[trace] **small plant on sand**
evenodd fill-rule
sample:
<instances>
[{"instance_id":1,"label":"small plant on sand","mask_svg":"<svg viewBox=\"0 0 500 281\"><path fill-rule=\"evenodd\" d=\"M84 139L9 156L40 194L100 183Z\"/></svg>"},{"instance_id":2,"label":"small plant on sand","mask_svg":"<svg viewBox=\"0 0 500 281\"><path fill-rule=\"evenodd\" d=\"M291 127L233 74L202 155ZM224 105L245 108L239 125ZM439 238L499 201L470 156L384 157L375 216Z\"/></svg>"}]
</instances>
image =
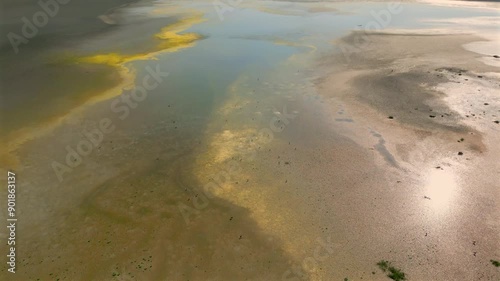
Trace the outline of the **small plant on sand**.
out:
<instances>
[{"instance_id":1,"label":"small plant on sand","mask_svg":"<svg viewBox=\"0 0 500 281\"><path fill-rule=\"evenodd\" d=\"M406 280L405 272L404 274L401 270L394 267L390 264L390 262L383 260L381 260L381 261L377 263L377 265L382 271L387 273L387 276L393 280L399 281Z\"/></svg>"},{"instance_id":2,"label":"small plant on sand","mask_svg":"<svg viewBox=\"0 0 500 281\"><path fill-rule=\"evenodd\" d=\"M500 262L496 260L490 260L491 263L496 267L500 267Z\"/></svg>"},{"instance_id":3,"label":"small plant on sand","mask_svg":"<svg viewBox=\"0 0 500 281\"><path fill-rule=\"evenodd\" d=\"M377 265L381 270L385 272L388 269L389 263L388 261L383 260L379 262L378 261Z\"/></svg>"},{"instance_id":4,"label":"small plant on sand","mask_svg":"<svg viewBox=\"0 0 500 281\"><path fill-rule=\"evenodd\" d=\"M394 280L406 280L405 273L404 273L400 270L393 267L389 267L389 272L388 277Z\"/></svg>"}]
</instances>

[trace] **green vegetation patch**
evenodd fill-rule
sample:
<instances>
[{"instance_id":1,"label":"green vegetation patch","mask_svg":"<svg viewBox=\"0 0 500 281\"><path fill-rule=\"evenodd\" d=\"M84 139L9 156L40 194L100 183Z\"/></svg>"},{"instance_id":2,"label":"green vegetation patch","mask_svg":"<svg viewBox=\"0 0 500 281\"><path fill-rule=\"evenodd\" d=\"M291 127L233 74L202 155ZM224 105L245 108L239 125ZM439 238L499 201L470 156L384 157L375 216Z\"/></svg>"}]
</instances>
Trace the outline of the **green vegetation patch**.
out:
<instances>
[{"instance_id":1,"label":"green vegetation patch","mask_svg":"<svg viewBox=\"0 0 500 281\"><path fill-rule=\"evenodd\" d=\"M404 272L392 266L390 262L383 260L382 260L377 263L377 265L383 272L387 273L387 276L393 280L394 280L398 281L407 280Z\"/></svg>"}]
</instances>

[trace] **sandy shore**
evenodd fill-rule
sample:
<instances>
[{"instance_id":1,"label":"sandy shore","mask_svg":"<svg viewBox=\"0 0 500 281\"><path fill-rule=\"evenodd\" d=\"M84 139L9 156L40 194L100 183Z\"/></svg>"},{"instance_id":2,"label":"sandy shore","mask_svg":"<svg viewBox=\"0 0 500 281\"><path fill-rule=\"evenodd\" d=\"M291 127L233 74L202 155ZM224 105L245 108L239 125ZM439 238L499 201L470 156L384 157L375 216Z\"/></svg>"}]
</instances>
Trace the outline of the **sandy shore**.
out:
<instances>
[{"instance_id":1,"label":"sandy shore","mask_svg":"<svg viewBox=\"0 0 500 281\"><path fill-rule=\"evenodd\" d=\"M367 236L376 231L373 244L384 244L393 249L399 249L400 253L392 255L393 259L408 271L411 280L496 280L499 272L489 261L500 255L500 217L499 162L500 150L496 144L500 139L498 120L500 116L499 76L497 67L483 63L483 57L493 58L496 53L480 54L466 50L464 45L487 39L470 34L435 35L431 30L416 32L371 33L355 32L335 42L354 48L352 53L334 55L321 64L327 70L336 69L329 76L318 80L318 87L331 106L331 125L365 149L362 157L350 160L362 163L374 153L377 165L388 174L398 175L396 183L377 184L380 174L370 180L366 187L382 194L391 193L396 204L389 207L373 207L369 198L362 204L378 217L391 215L395 225L387 234L375 224L357 228ZM358 49L360 38L370 43ZM387 241L380 241L385 236Z\"/></svg>"}]
</instances>

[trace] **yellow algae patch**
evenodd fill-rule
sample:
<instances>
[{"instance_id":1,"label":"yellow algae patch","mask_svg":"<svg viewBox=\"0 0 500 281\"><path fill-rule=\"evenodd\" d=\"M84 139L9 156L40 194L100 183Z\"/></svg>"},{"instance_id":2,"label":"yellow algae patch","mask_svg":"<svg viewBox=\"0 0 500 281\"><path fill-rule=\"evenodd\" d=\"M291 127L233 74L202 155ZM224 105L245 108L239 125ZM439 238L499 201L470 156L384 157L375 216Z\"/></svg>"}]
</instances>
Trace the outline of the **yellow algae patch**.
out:
<instances>
[{"instance_id":1,"label":"yellow algae patch","mask_svg":"<svg viewBox=\"0 0 500 281\"><path fill-rule=\"evenodd\" d=\"M155 35L156 38L163 41L157 46L161 49L173 49L176 51L182 48L188 47L192 45L196 40L202 39L202 35L195 33L191 33L179 34L183 31L196 24L203 22L204 20L203 16L200 14L198 15L182 19L179 21L166 27L162 28L160 32Z\"/></svg>"},{"instance_id":2,"label":"yellow algae patch","mask_svg":"<svg viewBox=\"0 0 500 281\"><path fill-rule=\"evenodd\" d=\"M239 76L227 90L227 98L223 105L216 111L214 111L212 120L205 134L209 136L209 144L207 149L197 157L194 173L199 183L207 183L216 175L222 171L229 170L230 163L235 161L239 167L238 173L231 173L231 181L219 182L220 188L212 191L213 195L223 198L240 206L245 207L254 212L255 218L262 221L262 216L255 214L267 209L264 203L259 201L255 195L253 189L246 190L240 185L235 184L235 180L242 183L252 176L248 170L242 168L254 165L252 162L255 156L269 141L269 139L259 134L260 127L250 125L248 122L241 124L239 123L226 129L221 129L224 125L226 119L233 119L237 109L245 106L250 102L249 98L245 97L240 94L246 90L242 85L247 84L248 77L244 76ZM259 204L258 208L248 203Z\"/></svg>"},{"instance_id":3,"label":"yellow algae patch","mask_svg":"<svg viewBox=\"0 0 500 281\"><path fill-rule=\"evenodd\" d=\"M303 260L303 247L308 249L312 248L313 240L307 236L307 230L301 229L302 218L298 217L294 210L281 204L276 204L276 200L280 199L283 191L282 186L278 181L280 176L275 176L271 170L265 170L257 169L260 162L254 162L255 154L264 153L267 141L255 137L253 142L247 143L248 137L253 135L256 129L234 130L224 130L212 136L208 150L198 157L193 173L199 183L203 186L209 183L217 183L216 188L212 185L209 189L204 191L248 210L250 216L264 232L278 238L283 244L283 250L289 255L297 260ZM231 172L228 167L230 162L238 164L237 172ZM322 280L315 277L314 268L306 271L313 280ZM296 247L299 240L301 247ZM279 138L272 141L279 142ZM264 149L257 149L260 145ZM224 180L220 178L228 176Z\"/></svg>"},{"instance_id":4,"label":"yellow algae patch","mask_svg":"<svg viewBox=\"0 0 500 281\"><path fill-rule=\"evenodd\" d=\"M298 215L293 208L276 202L282 198L285 185L286 176L277 170L262 167L260 162L270 147L281 146L285 145L280 138L274 138L271 143L270 138L259 133L264 129L269 129L267 120L261 120L254 125L250 122L244 122L245 118L240 112L252 114L252 100L245 93L252 92L252 85L247 82L251 79L244 75L240 75L227 90L225 102L214 112L205 134L208 138L208 147L198 154L193 170L193 174L201 186L211 185L205 192L244 208L249 211L250 216L265 233L277 238L283 242L283 250L296 260L304 260L303 248L309 249L313 247L314 239L310 239L309 230L303 228L304 218ZM306 270L312 280L320 280L314 269ZM227 124L226 120L232 120Z\"/></svg>"},{"instance_id":5,"label":"yellow algae patch","mask_svg":"<svg viewBox=\"0 0 500 281\"><path fill-rule=\"evenodd\" d=\"M108 95L112 95L109 92L121 90L114 86L122 82L122 74L116 73L114 67L102 66L95 66L81 67L73 65L52 68L51 75L58 78L57 83L45 84L35 80L29 88L36 89L40 96L53 101L53 104L47 104L42 108L35 102L25 104L22 111L7 112L16 122L9 127L5 126L2 129L2 133L0 145L3 149L0 153L0 167L20 169L19 161L13 152L21 145L31 140L50 132L54 128L62 124L66 117L80 113L81 105L88 102L90 96L97 91L102 91ZM74 88L73 93L70 100L65 96L67 88ZM57 105L60 102L64 103L64 107Z\"/></svg>"},{"instance_id":6,"label":"yellow algae patch","mask_svg":"<svg viewBox=\"0 0 500 281\"><path fill-rule=\"evenodd\" d=\"M162 28L161 32L157 33L155 36L158 38L163 40L168 39L185 36L187 34L177 34L183 31L196 24L200 23L204 21L203 14L199 14L194 16L184 18L178 21L163 28Z\"/></svg>"},{"instance_id":7,"label":"yellow algae patch","mask_svg":"<svg viewBox=\"0 0 500 281\"><path fill-rule=\"evenodd\" d=\"M102 54L91 56L81 58L77 60L78 62L85 63L100 64L104 64L114 66L118 66L129 61L133 61L147 59L149 58L145 55L144 54L134 55L121 55L117 53L111 53L107 54Z\"/></svg>"},{"instance_id":8,"label":"yellow algae patch","mask_svg":"<svg viewBox=\"0 0 500 281\"><path fill-rule=\"evenodd\" d=\"M211 144L211 148L214 152L213 158L213 162L216 164L224 163L225 161L229 161L232 157L237 156L245 157L245 156L255 152L260 144L264 143L257 138L257 129L245 129L236 131L225 130L221 133L216 134L213 138Z\"/></svg>"},{"instance_id":9,"label":"yellow algae patch","mask_svg":"<svg viewBox=\"0 0 500 281\"><path fill-rule=\"evenodd\" d=\"M135 71L126 66L127 63L135 61L146 60L155 60L158 54L166 52L174 52L194 46L194 42L202 38L202 36L194 33L180 34L179 33L195 24L200 23L204 21L202 13L194 16L184 18L175 23L169 25L161 29L159 33L155 34L154 38L162 41L152 51L143 53L133 54L125 54L113 53L92 55L75 59L75 62L79 63L100 64L112 66L119 68L119 72L123 82L111 89L89 100L88 103L93 103L107 99L120 94L125 89L132 89L136 76Z\"/></svg>"},{"instance_id":10,"label":"yellow algae patch","mask_svg":"<svg viewBox=\"0 0 500 281\"><path fill-rule=\"evenodd\" d=\"M194 42L203 38L201 34L193 33L179 34L193 25L204 22L203 15L199 14L194 16L184 18L175 23L169 25L161 29L160 33L155 33L154 38L160 41L152 51L135 54L125 54L113 53L93 55L74 59L76 63L80 63L103 64L113 66L120 66L126 63L134 61L155 59L155 55L165 52L175 52L185 48L194 46Z\"/></svg>"},{"instance_id":11,"label":"yellow algae patch","mask_svg":"<svg viewBox=\"0 0 500 281\"><path fill-rule=\"evenodd\" d=\"M284 251L294 257L300 257L299 250L296 246L293 239L288 239L290 235L290 229L297 229L301 226L296 224L293 211L288 208L284 209L275 203L276 199L280 197L280 184L275 181L271 171L255 171L259 162L254 162L256 154L266 152L265 146L268 141L254 136L258 128L245 129L222 130L211 136L208 150L197 158L193 173L199 183L203 186L209 183L217 182L217 188L212 186L207 190L211 195L225 200L248 210L252 219L256 222L261 229L279 239L284 243ZM233 167L235 162L237 166L237 172L231 172L229 167ZM226 177L224 181L220 177Z\"/></svg>"},{"instance_id":12,"label":"yellow algae patch","mask_svg":"<svg viewBox=\"0 0 500 281\"><path fill-rule=\"evenodd\" d=\"M26 142L49 132L62 123L67 117L80 111L85 107L119 95L125 90L133 88L136 77L136 71L125 65L130 62L142 60L154 60L156 55L166 52L174 52L194 46L195 41L201 39L201 35L193 33L179 34L179 33L195 24L203 22L203 14L196 14L198 15L184 18L175 23L165 27L152 38L160 41L151 51L134 54L122 54L118 53L98 54L82 57L66 56L59 62L69 64L87 64L108 65L116 68L120 77L117 83L112 87L98 93L89 93L89 97L82 101L78 106L65 110L58 116L53 116L42 121L35 126L25 127L14 131L2 139L2 146L5 148L0 155L0 166L7 166L17 169L19 162L13 153L18 147Z\"/></svg>"}]
</instances>

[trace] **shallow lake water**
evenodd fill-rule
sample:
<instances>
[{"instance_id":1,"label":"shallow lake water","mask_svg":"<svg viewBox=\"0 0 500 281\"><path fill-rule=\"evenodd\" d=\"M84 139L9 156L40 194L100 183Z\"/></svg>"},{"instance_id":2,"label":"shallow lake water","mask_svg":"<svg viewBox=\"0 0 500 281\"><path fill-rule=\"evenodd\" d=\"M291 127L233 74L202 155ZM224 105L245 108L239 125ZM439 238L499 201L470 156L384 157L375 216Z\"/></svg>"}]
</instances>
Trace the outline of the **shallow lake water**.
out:
<instances>
[{"instance_id":1,"label":"shallow lake water","mask_svg":"<svg viewBox=\"0 0 500 281\"><path fill-rule=\"evenodd\" d=\"M24 214L29 214L30 224L22 225L19 234L26 247L19 250L26 266L20 267L19 276L35 280L56 277L62 280L102 280L113 277L117 280L286 280L295 277L313 280L334 280L354 271L357 276L372 276L364 267L370 253L383 250L371 248L366 253L356 253L339 246L351 236L349 224L356 220L356 213L341 218L329 210L338 191L331 187L342 181L355 181L364 174L352 166L353 174L339 179L332 170L319 171L332 140L342 145L342 149L355 150L356 144L332 131L323 120L323 98L317 94L314 83L323 74L315 68L327 55L342 51L334 41L374 20L372 13L387 9L387 3L352 4L340 3L327 5L281 2L247 2L220 17L210 2L145 1L116 10L118 24L105 32L48 50L36 58L40 72L55 65L71 65L79 70L68 76L51 75L54 85L61 79L74 82L58 92L47 91L44 98L33 99L30 92L23 92L29 102L16 98L9 99L23 117L9 128L7 143L15 143L8 158L27 180L20 183L20 201ZM423 20L499 15L495 11L437 7L418 4L403 4L401 13L392 16L386 28L411 29L435 27L454 28L454 24L430 23ZM111 120L114 129L78 161L68 156L70 150L76 150L88 132L96 131L103 119ZM156 69L168 74L140 100L130 104L123 100L122 87L127 95ZM80 77L87 67L103 67L103 83L80 92L79 88L92 82ZM179 44L162 48L155 40L163 27L175 26L163 34ZM78 162L58 175L53 163L65 164ZM348 159L335 159L335 165L352 165ZM295 163L311 167L306 171L293 169ZM30 114L41 99L47 105ZM79 102L60 102L71 98L74 90ZM9 134L28 124L28 130ZM324 259L314 258L319 248ZM196 18L176 27L185 18ZM379 172L375 166L369 173Z\"/></svg>"}]
</instances>

